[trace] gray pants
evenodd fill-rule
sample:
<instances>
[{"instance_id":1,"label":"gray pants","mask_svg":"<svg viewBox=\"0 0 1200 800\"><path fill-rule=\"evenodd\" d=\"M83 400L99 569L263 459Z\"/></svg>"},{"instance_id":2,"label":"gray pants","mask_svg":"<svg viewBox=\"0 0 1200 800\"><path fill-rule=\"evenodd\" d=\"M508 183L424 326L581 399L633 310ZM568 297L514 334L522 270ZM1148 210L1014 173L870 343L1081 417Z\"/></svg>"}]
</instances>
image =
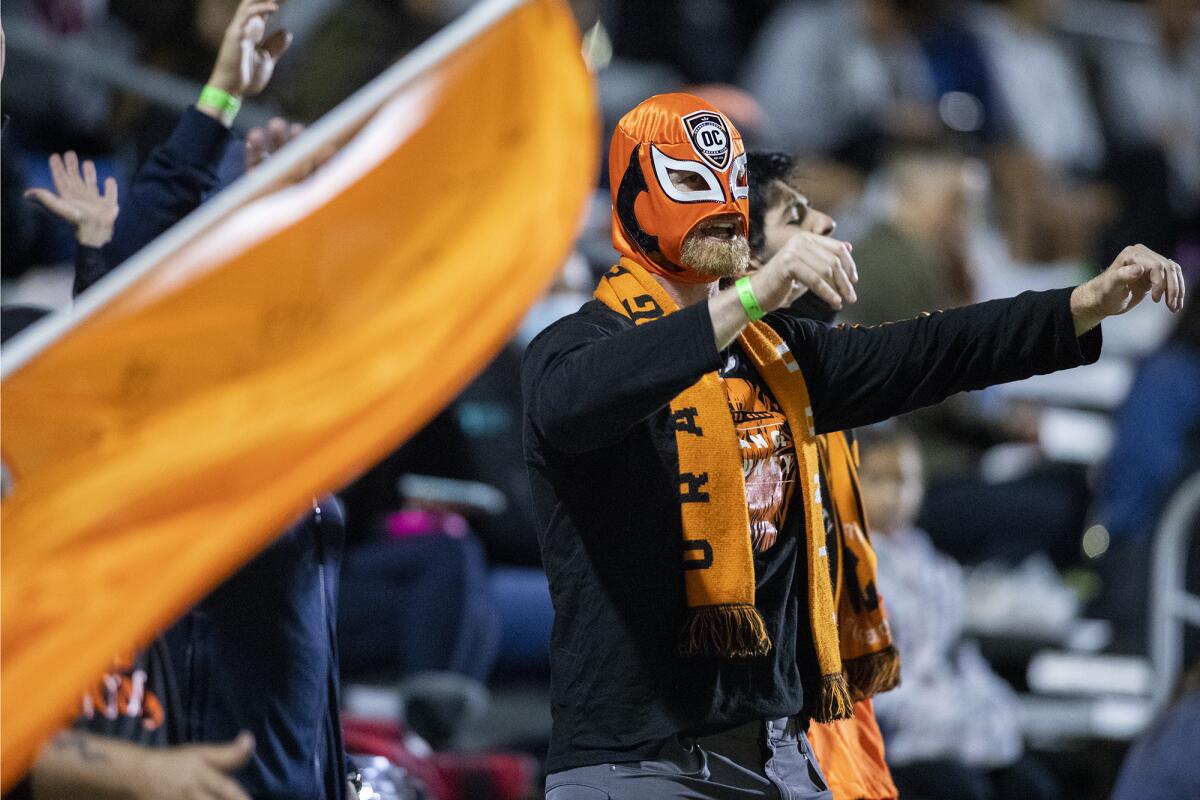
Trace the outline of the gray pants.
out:
<instances>
[{"instance_id":1,"label":"gray pants","mask_svg":"<svg viewBox=\"0 0 1200 800\"><path fill-rule=\"evenodd\" d=\"M685 798L689 800L745 800L763 798L773 800L833 800L805 735L791 719L749 723L716 735L697 738L673 737L665 741L655 759L635 762L598 764L555 772L547 777L546 800L657 800L669 798Z\"/></svg>"}]
</instances>

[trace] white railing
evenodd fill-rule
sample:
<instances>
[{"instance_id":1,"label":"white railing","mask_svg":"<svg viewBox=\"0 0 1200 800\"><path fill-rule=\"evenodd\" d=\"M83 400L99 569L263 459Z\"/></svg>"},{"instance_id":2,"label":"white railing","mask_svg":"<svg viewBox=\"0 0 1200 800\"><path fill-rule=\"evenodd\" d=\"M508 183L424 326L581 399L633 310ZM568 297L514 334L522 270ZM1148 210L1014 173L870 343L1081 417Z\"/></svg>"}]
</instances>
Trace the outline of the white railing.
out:
<instances>
[{"instance_id":1,"label":"white railing","mask_svg":"<svg viewBox=\"0 0 1200 800\"><path fill-rule=\"evenodd\" d=\"M1184 666L1184 633L1188 625L1200 627L1200 596L1188 592L1186 587L1187 561L1190 544L1200 528L1200 470L1192 475L1176 490L1168 504L1154 538L1150 596L1150 654L1155 673L1154 701L1160 707L1167 699Z\"/></svg>"}]
</instances>

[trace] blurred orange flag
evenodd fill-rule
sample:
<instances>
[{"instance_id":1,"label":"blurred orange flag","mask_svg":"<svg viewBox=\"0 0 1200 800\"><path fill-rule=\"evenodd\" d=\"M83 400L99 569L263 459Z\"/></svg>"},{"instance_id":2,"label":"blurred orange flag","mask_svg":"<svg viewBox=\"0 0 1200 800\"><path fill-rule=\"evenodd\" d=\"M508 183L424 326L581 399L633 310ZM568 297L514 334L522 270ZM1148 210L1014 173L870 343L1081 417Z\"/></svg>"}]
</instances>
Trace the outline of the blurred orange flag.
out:
<instances>
[{"instance_id":1,"label":"blurred orange flag","mask_svg":"<svg viewBox=\"0 0 1200 800\"><path fill-rule=\"evenodd\" d=\"M491 0L480 5L318 123L288 148L157 241L86 295L69 316L44 320L8 348L2 391L3 455L15 487L3 503L0 554L3 786L11 787L52 732L74 714L79 696L119 651L144 644L281 532L322 492L340 487L427 422L498 350L568 255L597 169L598 129L593 89L570 12L561 0ZM295 186L287 178L331 142L345 143L334 160Z\"/></svg>"}]
</instances>

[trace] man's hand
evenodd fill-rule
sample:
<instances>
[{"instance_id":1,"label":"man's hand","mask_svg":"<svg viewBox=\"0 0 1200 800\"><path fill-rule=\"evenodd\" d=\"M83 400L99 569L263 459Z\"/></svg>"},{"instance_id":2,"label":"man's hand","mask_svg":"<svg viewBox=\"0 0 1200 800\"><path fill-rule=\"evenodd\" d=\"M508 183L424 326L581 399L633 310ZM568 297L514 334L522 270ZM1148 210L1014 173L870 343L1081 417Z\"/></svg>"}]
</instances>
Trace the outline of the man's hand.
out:
<instances>
[{"instance_id":1,"label":"man's hand","mask_svg":"<svg viewBox=\"0 0 1200 800\"><path fill-rule=\"evenodd\" d=\"M846 302L853 303L858 299L853 286L858 280L857 268L851 255L851 247L848 243L815 233L805 232L794 236L760 269L751 276L751 284L761 307L767 312L789 305L810 290L835 309L841 309Z\"/></svg>"},{"instance_id":2,"label":"man's hand","mask_svg":"<svg viewBox=\"0 0 1200 800\"><path fill-rule=\"evenodd\" d=\"M858 280L857 268L851 255L851 247L848 243L810 232L795 234L765 265L750 275L751 286L761 308L767 312L789 305L808 291L813 291L835 309L841 309L845 302L856 302L857 298L853 286ZM736 288L731 287L719 292L708 300L715 341L718 351L728 347L749 321L741 304Z\"/></svg>"},{"instance_id":3,"label":"man's hand","mask_svg":"<svg viewBox=\"0 0 1200 800\"><path fill-rule=\"evenodd\" d=\"M254 750L254 736L244 732L230 743L223 745L192 745L157 749L80 731L63 731L40 751L31 771L33 800L72 800L81 797L107 800L249 800L249 796L229 775L246 764Z\"/></svg>"},{"instance_id":4,"label":"man's hand","mask_svg":"<svg viewBox=\"0 0 1200 800\"><path fill-rule=\"evenodd\" d=\"M305 126L298 123L289 123L282 118L276 117L269 120L266 126L253 128L247 133L245 145L245 168L247 172L255 169L305 130ZM298 181L306 178L336 155L336 148L330 143L319 149L311 158L301 164L295 172L289 175L289 180Z\"/></svg>"},{"instance_id":5,"label":"man's hand","mask_svg":"<svg viewBox=\"0 0 1200 800\"><path fill-rule=\"evenodd\" d=\"M143 749L140 768L134 771L132 794L138 800L175 800L182 798L201 800L249 800L249 796L229 775L242 767L249 761L254 749L254 737L244 731L232 742L222 745L189 745L160 749Z\"/></svg>"},{"instance_id":6,"label":"man's hand","mask_svg":"<svg viewBox=\"0 0 1200 800\"><path fill-rule=\"evenodd\" d=\"M253 128L246 134L245 149L245 170L250 172L303 132L304 126L298 123L289 124L282 118L276 117L269 120L266 126Z\"/></svg>"},{"instance_id":7,"label":"man's hand","mask_svg":"<svg viewBox=\"0 0 1200 800\"><path fill-rule=\"evenodd\" d=\"M51 155L48 161L56 193L46 189L36 188L27 190L24 196L37 202L51 213L74 226L78 243L91 247L103 247L112 237L114 225L119 212L117 182L113 177L106 178L103 195L99 189L95 164L89 160L84 161L81 168L76 152L68 151L65 156Z\"/></svg>"},{"instance_id":8,"label":"man's hand","mask_svg":"<svg viewBox=\"0 0 1200 800\"><path fill-rule=\"evenodd\" d=\"M1155 302L1166 301L1167 309L1176 313L1183 307L1185 288L1180 265L1139 244L1125 248L1102 274L1075 288L1071 295L1070 304L1077 335L1081 335L1099 324L1104 318L1123 314L1136 306L1149 294Z\"/></svg>"},{"instance_id":9,"label":"man's hand","mask_svg":"<svg viewBox=\"0 0 1200 800\"><path fill-rule=\"evenodd\" d=\"M225 32L208 84L224 91L238 99L257 94L264 89L272 76L276 64L293 40L290 31L281 29L266 37L266 25L270 15L278 11L280 3L257 0L242 0ZM221 120L220 111L200 105L199 110Z\"/></svg>"}]
</instances>

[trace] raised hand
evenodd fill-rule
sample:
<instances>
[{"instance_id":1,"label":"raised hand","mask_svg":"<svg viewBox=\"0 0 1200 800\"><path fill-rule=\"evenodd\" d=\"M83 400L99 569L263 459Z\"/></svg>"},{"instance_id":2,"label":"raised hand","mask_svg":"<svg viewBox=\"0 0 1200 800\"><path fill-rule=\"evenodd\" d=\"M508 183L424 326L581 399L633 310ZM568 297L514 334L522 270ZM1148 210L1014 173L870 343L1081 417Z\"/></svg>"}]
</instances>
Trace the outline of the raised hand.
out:
<instances>
[{"instance_id":1,"label":"raised hand","mask_svg":"<svg viewBox=\"0 0 1200 800\"><path fill-rule=\"evenodd\" d=\"M841 309L845 303L853 303L858 300L852 284L857 283L858 275L849 244L831 237L805 231L795 235L760 269L751 276L751 283L761 307L767 312L789 305L810 290L835 309Z\"/></svg>"},{"instance_id":2,"label":"raised hand","mask_svg":"<svg viewBox=\"0 0 1200 800\"><path fill-rule=\"evenodd\" d=\"M1099 324L1104 318L1123 314L1135 307L1149 294L1154 302L1164 301L1170 312L1177 312L1183 307L1185 288L1181 268L1179 264L1139 244L1126 247L1102 274L1075 288L1071 296L1071 307L1077 336Z\"/></svg>"},{"instance_id":3,"label":"raised hand","mask_svg":"<svg viewBox=\"0 0 1200 800\"><path fill-rule=\"evenodd\" d=\"M256 168L304 131L305 127L298 123L289 123L278 116L269 120L265 126L253 128L247 133L245 145L245 168L247 172ZM298 181L309 176L336 154L336 148L331 144L319 149L290 176L291 180Z\"/></svg>"},{"instance_id":4,"label":"raised hand","mask_svg":"<svg viewBox=\"0 0 1200 800\"><path fill-rule=\"evenodd\" d=\"M63 157L53 153L48 159L55 192L40 188L28 189L24 196L37 202L47 210L75 228L77 241L84 246L103 247L112 237L115 222L119 212L117 182L113 177L106 178L103 194L99 189L96 169L93 161L85 160L81 166L75 151L67 151Z\"/></svg>"},{"instance_id":5,"label":"raised hand","mask_svg":"<svg viewBox=\"0 0 1200 800\"><path fill-rule=\"evenodd\" d=\"M241 0L225 33L208 84L224 91L237 98L255 95L263 90L272 77L275 66L292 41L292 34L283 28L266 37L267 20L280 8L280 2L257 0Z\"/></svg>"}]
</instances>

